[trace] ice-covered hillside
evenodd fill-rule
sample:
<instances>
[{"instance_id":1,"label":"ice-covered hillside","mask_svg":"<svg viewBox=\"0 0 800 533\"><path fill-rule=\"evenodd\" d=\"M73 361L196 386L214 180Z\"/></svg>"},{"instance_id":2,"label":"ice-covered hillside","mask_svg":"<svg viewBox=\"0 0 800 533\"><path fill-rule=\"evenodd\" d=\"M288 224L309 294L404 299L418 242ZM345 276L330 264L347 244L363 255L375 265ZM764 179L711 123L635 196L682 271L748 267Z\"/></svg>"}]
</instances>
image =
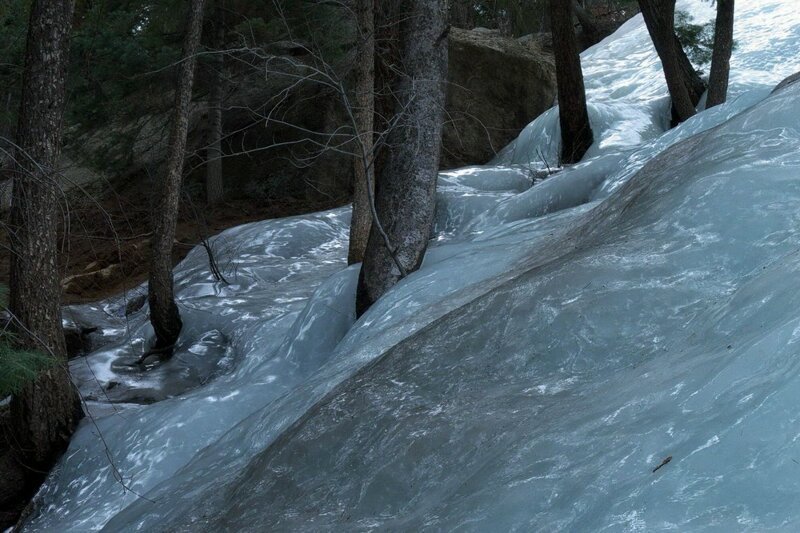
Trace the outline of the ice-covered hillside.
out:
<instances>
[{"instance_id":1,"label":"ice-covered hillside","mask_svg":"<svg viewBox=\"0 0 800 533\"><path fill-rule=\"evenodd\" d=\"M664 134L669 105L659 65L639 16L583 56L596 143L585 162L531 187L529 167L557 153L555 110L535 120L492 166L444 173L440 180L437 232L424 264L354 324L355 268L345 268L347 210L253 224L224 232L213 241L231 286L212 282L202 250L196 250L175 270L186 327L175 360L145 375L128 367L147 335L146 308L124 320L124 298L71 310L72 318L102 324L106 347L73 363L73 372L91 403L94 420L86 420L40 495L40 506L25 531L479 530L484 531L792 530L800 520L800 241L800 82L771 95L774 85L800 68L800 13L794 0L739 0L730 101ZM684 0L678 5L705 19L713 12L702 0ZM670 455L673 459L656 473L651 471Z\"/></svg>"}]
</instances>

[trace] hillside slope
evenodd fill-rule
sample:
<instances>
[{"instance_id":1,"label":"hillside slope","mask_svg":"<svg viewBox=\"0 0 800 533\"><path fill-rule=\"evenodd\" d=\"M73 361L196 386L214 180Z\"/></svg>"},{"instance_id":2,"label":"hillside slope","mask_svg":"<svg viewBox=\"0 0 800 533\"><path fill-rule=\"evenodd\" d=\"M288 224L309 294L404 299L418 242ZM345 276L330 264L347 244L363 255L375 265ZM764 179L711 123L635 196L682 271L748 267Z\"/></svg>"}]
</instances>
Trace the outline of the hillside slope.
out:
<instances>
[{"instance_id":1,"label":"hillside slope","mask_svg":"<svg viewBox=\"0 0 800 533\"><path fill-rule=\"evenodd\" d=\"M25 531L370 530L781 530L800 520L796 407L800 394L797 342L800 329L800 230L800 83L770 94L777 83L800 68L800 17L792 0L750 0L739 7L730 101L665 133L669 110L661 69L639 16L583 55L596 143L586 161L534 185L537 152L553 154L557 111L542 114L492 165L441 174L437 231L422 269L405 280L355 323L352 307L357 267L345 268L347 209L256 223L226 231L215 238L230 286L213 281L201 249L193 250L175 272L185 327L174 361L145 374L128 367L149 335L145 308L124 318L125 297L70 309L72 319L103 324L97 340L108 344L73 365L73 373L91 402L97 426L87 420L40 496L40 506ZM713 11L701 0L678 2L702 19ZM120 487L103 445L114 463L133 493Z\"/></svg>"}]
</instances>

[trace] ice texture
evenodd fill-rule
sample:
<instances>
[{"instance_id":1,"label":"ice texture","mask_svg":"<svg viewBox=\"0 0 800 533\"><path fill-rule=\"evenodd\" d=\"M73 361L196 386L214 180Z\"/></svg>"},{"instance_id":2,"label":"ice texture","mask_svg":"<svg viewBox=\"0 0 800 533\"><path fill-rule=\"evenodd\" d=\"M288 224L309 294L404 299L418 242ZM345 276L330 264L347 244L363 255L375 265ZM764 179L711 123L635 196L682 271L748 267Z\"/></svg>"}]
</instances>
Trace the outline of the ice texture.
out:
<instances>
[{"instance_id":1,"label":"ice texture","mask_svg":"<svg viewBox=\"0 0 800 533\"><path fill-rule=\"evenodd\" d=\"M96 305L69 308L68 319L102 326L95 339L105 346L71 365L94 418L83 421L66 454L38 496L39 506L24 531L88 531L466 530L493 531L793 530L800 521L800 357L800 83L770 94L777 82L800 69L800 13L794 0L738 1L730 101L667 132L668 99L659 63L639 16L583 55L596 144L583 162L542 180L542 169L557 160L557 109L539 117L491 164L441 174L436 228L422 268L397 285L356 323L353 311L358 266L345 267L348 209L251 224L226 231L212 240L229 285L212 280L203 249L195 249L176 269L177 294L185 324L174 361L146 372L130 367L150 336L146 307L125 318L126 295ZM714 13L702 0L682 0L678 5L704 20Z\"/></svg>"}]
</instances>

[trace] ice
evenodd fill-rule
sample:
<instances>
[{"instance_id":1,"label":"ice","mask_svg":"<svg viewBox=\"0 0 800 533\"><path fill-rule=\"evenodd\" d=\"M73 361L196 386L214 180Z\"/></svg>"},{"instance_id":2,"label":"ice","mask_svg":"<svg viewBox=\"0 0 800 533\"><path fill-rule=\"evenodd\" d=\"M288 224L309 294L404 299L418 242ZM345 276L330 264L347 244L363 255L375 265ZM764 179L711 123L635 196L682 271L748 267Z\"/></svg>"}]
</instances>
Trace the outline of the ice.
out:
<instances>
[{"instance_id":1,"label":"ice","mask_svg":"<svg viewBox=\"0 0 800 533\"><path fill-rule=\"evenodd\" d=\"M176 268L177 291L185 325L174 361L146 372L127 366L142 352L149 334L145 308L124 318L127 296L70 310L70 321L99 325L97 351L71 365L95 419L83 421L58 469L48 479L25 531L517 530L624 531L659 530L791 530L800 520L800 414L800 358L800 83L769 95L780 80L799 69L800 17L792 0L737 1L737 49L734 53L731 100L665 133L668 103L658 63L639 16L583 55L597 143L584 161L544 179L543 169L557 160L557 110L543 114L491 165L441 174L436 228L422 268L400 283L356 323L352 309L358 266L345 268L348 209L257 223L226 231L212 241L229 285L212 280L203 249L196 249ZM678 3L701 19L714 13L709 4L696 0ZM115 480L116 467L130 490ZM672 461L652 472L669 455Z\"/></svg>"}]
</instances>

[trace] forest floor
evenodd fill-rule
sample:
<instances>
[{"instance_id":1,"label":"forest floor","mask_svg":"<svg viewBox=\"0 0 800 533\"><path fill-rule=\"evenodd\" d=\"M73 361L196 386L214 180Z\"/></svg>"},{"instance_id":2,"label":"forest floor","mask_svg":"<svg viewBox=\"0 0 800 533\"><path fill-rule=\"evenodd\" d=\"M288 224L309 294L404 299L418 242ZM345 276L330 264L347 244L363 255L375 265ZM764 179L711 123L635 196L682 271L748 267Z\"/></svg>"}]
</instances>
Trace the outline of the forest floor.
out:
<instances>
[{"instance_id":1,"label":"forest floor","mask_svg":"<svg viewBox=\"0 0 800 533\"><path fill-rule=\"evenodd\" d=\"M70 201L70 210L64 210L60 244L60 258L64 304L86 303L99 300L134 288L147 278L150 226L150 195L142 192L142 181L132 180L125 184L110 186L97 199L84 196ZM212 236L228 228L254 221L298 215L342 206L349 202L347 197L310 200L306 198L282 198L278 200L237 198L210 207L200 204L195 205L183 199L177 227L172 263L177 265L203 238ZM0 285L8 285L10 254L0 254ZM0 248L7 244L7 235L3 232L0 236Z\"/></svg>"}]
</instances>

